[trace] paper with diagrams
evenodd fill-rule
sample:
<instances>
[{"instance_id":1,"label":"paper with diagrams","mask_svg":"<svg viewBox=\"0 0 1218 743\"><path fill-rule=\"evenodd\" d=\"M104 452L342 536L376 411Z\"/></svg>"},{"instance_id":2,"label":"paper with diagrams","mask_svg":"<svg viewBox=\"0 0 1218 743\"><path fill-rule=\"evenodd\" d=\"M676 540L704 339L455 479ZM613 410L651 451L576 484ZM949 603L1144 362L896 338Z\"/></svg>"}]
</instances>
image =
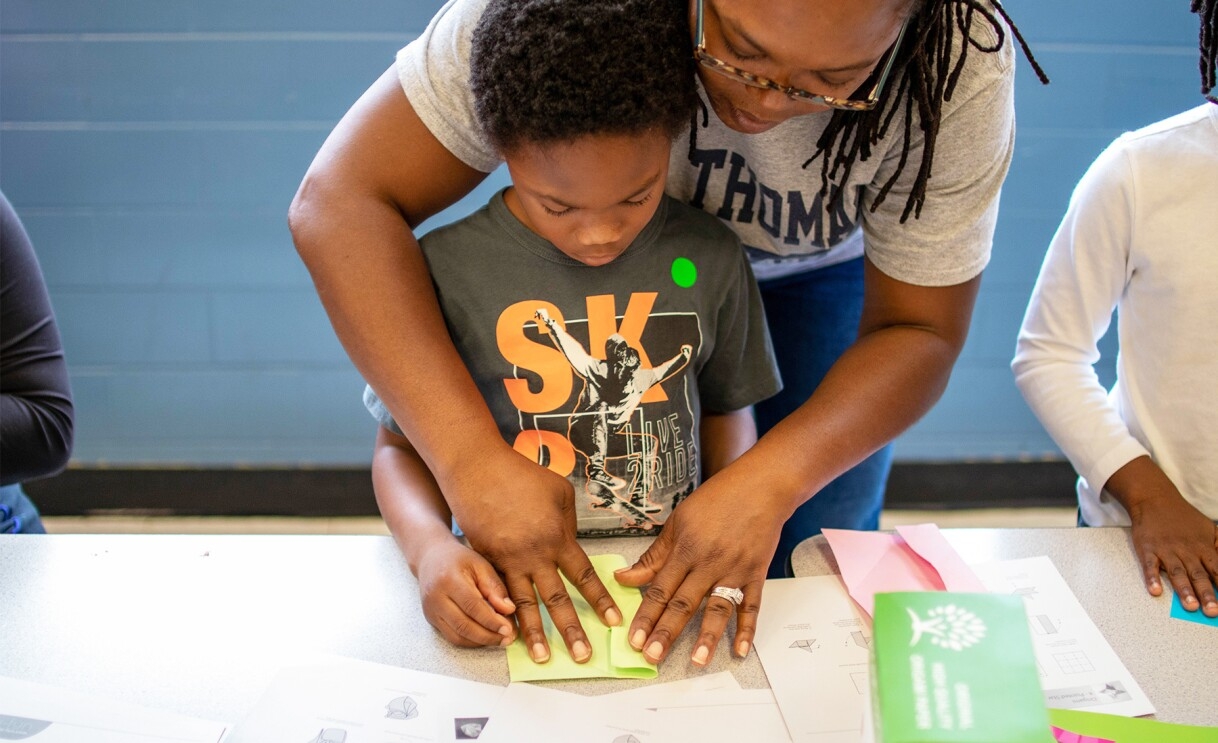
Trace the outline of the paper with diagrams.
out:
<instances>
[{"instance_id":1,"label":"paper with diagrams","mask_svg":"<svg viewBox=\"0 0 1218 743\"><path fill-rule=\"evenodd\" d=\"M351 659L337 659L330 662L281 669L246 719L237 725L227 743L401 743L405 741L449 742L478 739L505 688L446 676Z\"/></svg>"},{"instance_id":2,"label":"paper with diagrams","mask_svg":"<svg viewBox=\"0 0 1218 743\"><path fill-rule=\"evenodd\" d=\"M1154 713L1154 707L1077 599L1060 573L1047 556L974 564L973 570L991 592L1014 594L1023 597L1027 611L1043 689L1049 708L1087 710L1125 716L1140 716Z\"/></svg>"},{"instance_id":3,"label":"paper with diagrams","mask_svg":"<svg viewBox=\"0 0 1218 743\"><path fill-rule=\"evenodd\" d=\"M527 740L531 743L657 743L661 740L658 730L649 723L657 722L653 716L643 714L642 708L630 706L620 707L605 697L586 696L528 683L511 683L505 691L491 723L479 739L480 743L514 743Z\"/></svg>"},{"instance_id":4,"label":"paper with diagrams","mask_svg":"<svg viewBox=\"0 0 1218 743\"><path fill-rule=\"evenodd\" d=\"M615 694L586 696L532 684L512 683L505 691L479 743L500 743L526 740L532 743L669 743L688 740L703 743L738 743L749 739L777 743L788 740L785 724L769 689L740 689L734 680L717 675L643 687Z\"/></svg>"},{"instance_id":5,"label":"paper with diagrams","mask_svg":"<svg viewBox=\"0 0 1218 743\"><path fill-rule=\"evenodd\" d=\"M40 743L219 743L229 727L223 723L190 717L63 688L0 676L0 740L9 741L31 740Z\"/></svg>"},{"instance_id":6,"label":"paper with diagrams","mask_svg":"<svg viewBox=\"0 0 1218 743\"><path fill-rule=\"evenodd\" d=\"M857 607L851 600L838 576L817 576L766 581L754 643L792 740L798 743L856 743L860 736L864 706L864 693L869 682L868 664L871 633Z\"/></svg>"}]
</instances>

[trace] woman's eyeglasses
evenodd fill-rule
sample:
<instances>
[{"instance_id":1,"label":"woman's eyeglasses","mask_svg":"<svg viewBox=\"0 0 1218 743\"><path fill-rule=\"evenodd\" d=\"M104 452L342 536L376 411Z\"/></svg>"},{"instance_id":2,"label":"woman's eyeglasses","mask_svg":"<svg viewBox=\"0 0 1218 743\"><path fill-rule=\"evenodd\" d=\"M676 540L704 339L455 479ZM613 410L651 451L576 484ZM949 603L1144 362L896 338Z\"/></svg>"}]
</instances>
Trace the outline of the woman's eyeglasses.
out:
<instances>
[{"instance_id":1,"label":"woman's eyeglasses","mask_svg":"<svg viewBox=\"0 0 1218 743\"><path fill-rule=\"evenodd\" d=\"M731 79L752 87L780 92L794 100L849 111L870 111L876 107L881 92L891 72L897 54L909 23L909 17L904 21L896 39L886 52L880 74L864 99L841 98L819 94L791 86L785 86L771 79L739 69L712 55L706 51L703 18L703 0L696 0L695 35L697 39L693 55L702 66Z\"/></svg>"}]
</instances>

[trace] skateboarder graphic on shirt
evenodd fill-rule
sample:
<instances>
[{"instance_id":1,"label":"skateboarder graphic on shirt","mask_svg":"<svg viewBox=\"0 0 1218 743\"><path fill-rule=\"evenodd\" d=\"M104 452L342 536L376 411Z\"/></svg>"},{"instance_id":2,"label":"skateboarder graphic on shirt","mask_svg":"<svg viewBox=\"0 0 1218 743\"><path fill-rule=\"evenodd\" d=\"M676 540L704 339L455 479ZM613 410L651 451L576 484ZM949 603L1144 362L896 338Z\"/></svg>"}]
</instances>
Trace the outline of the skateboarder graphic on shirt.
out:
<instances>
[{"instance_id":1,"label":"skateboarder graphic on shirt","mask_svg":"<svg viewBox=\"0 0 1218 743\"><path fill-rule=\"evenodd\" d=\"M649 369L641 368L640 353L616 332L605 341L605 361L594 358L549 316L545 309L537 309L535 318L545 326L556 345L579 376L585 380L585 386L570 417L568 438L573 446L584 454L588 461L586 472L589 494L601 500L593 507L610 508L620 504L637 520L648 520L644 514L660 512L662 508L648 500L644 474L638 477L628 499L618 497L618 491L627 485L626 481L609 473L604 467L609 446L609 432L627 424L647 391L684 367L691 357L693 347L683 343L679 353L667 361ZM644 446L642 450L654 452L655 448Z\"/></svg>"}]
</instances>

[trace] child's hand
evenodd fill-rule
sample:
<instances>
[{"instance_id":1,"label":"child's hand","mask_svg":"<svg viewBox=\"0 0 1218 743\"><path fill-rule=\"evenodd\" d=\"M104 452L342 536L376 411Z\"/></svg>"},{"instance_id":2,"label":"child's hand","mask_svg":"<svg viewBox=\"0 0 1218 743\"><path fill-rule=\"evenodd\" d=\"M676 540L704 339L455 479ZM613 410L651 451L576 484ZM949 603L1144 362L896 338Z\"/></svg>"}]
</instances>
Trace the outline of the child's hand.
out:
<instances>
[{"instance_id":1,"label":"child's hand","mask_svg":"<svg viewBox=\"0 0 1218 743\"><path fill-rule=\"evenodd\" d=\"M1148 592L1155 596L1162 595L1160 571L1165 572L1184 609L1190 611L1201 610L1205 616L1218 617L1218 600L1215 596L1215 584L1218 580L1218 527L1202 513L1181 498L1160 500L1151 505L1131 512L1133 543L1143 570Z\"/></svg>"},{"instance_id":2,"label":"child's hand","mask_svg":"<svg viewBox=\"0 0 1218 743\"><path fill-rule=\"evenodd\" d=\"M418 564L417 573L425 617L450 642L461 647L506 646L516 637L514 622L506 616L516 611L502 582L491 564L478 554L455 540L429 548Z\"/></svg>"}]
</instances>

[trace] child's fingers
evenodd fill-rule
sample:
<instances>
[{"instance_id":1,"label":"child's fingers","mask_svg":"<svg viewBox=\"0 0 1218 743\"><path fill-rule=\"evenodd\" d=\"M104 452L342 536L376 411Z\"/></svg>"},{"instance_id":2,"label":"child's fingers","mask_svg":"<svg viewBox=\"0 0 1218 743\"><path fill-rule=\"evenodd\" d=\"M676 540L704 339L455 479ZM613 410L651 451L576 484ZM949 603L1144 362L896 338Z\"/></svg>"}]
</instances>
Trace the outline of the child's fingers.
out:
<instances>
[{"instance_id":1,"label":"child's fingers","mask_svg":"<svg viewBox=\"0 0 1218 743\"><path fill-rule=\"evenodd\" d=\"M473 553L462 548L461 557L474 557L447 562L441 570L423 569L424 579L421 583L425 616L449 641L462 646L501 646L510 643L515 637L514 622L493 606L489 595L496 595L495 602L500 605L506 602L506 591L491 566Z\"/></svg>"},{"instance_id":2,"label":"child's fingers","mask_svg":"<svg viewBox=\"0 0 1218 743\"><path fill-rule=\"evenodd\" d=\"M493 604L483 597L485 593L474 597L464 597L459 606L465 617L476 623L482 628L494 634L497 638L493 644L497 644L505 646L513 641L516 635L514 622L498 611ZM504 595L500 600L505 601L514 608Z\"/></svg>"},{"instance_id":3,"label":"child's fingers","mask_svg":"<svg viewBox=\"0 0 1218 743\"><path fill-rule=\"evenodd\" d=\"M501 646L511 641L497 631L498 625L493 629L486 626L479 619L467 612L465 608L450 597L445 597L442 603L428 617L432 624L451 644L465 647ZM492 610L486 602L479 599L468 607L476 614L481 614L483 618L494 617L510 626L510 622Z\"/></svg>"},{"instance_id":4,"label":"child's fingers","mask_svg":"<svg viewBox=\"0 0 1218 743\"><path fill-rule=\"evenodd\" d=\"M491 607L501 615L509 615L515 612L516 607L508 595L506 587L493 567L487 562L476 567L472 573L478 590L485 599L490 602ZM511 621L506 623L512 625Z\"/></svg>"}]
</instances>

